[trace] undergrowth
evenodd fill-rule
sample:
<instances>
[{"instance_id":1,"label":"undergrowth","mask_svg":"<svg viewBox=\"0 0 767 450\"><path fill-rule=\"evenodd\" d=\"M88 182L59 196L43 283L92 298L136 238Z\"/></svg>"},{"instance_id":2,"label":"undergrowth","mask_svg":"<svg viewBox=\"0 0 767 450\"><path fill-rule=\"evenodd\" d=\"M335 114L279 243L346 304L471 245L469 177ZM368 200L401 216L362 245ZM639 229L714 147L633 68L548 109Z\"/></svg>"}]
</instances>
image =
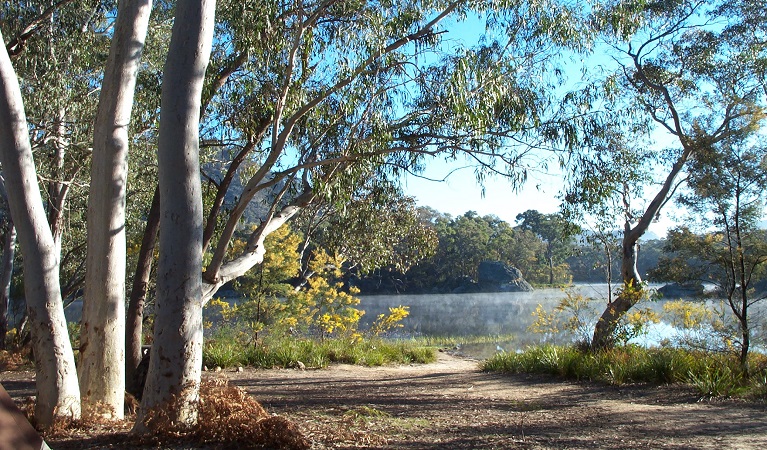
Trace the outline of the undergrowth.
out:
<instances>
[{"instance_id":1,"label":"undergrowth","mask_svg":"<svg viewBox=\"0 0 767 450\"><path fill-rule=\"evenodd\" d=\"M63 446L83 441L85 436L92 436L89 440L100 448L220 448L305 450L311 447L310 442L294 423L284 417L270 414L250 395L242 389L231 385L223 378L207 378L202 381L199 391L200 400L196 405L197 420L194 425L179 425L170 412L178 410L175 399L149 411L145 415L141 432L136 433L130 432L136 418L134 413L127 414L124 420L118 422L108 418L96 409L84 411L81 418L75 420L63 418L58 420L43 433L46 441ZM34 424L33 410L35 406L31 403L23 409Z\"/></svg>"},{"instance_id":2,"label":"undergrowth","mask_svg":"<svg viewBox=\"0 0 767 450\"><path fill-rule=\"evenodd\" d=\"M204 345L203 356L204 364L209 367L253 366L259 368L272 368L276 367L291 368L302 366L308 368L322 368L331 363L340 363L371 366L379 366L389 364L429 363L436 361L436 350L410 341L388 340L380 338L333 338L321 339L289 336L279 337L265 337L253 343L244 342L224 332L209 339Z\"/></svg>"},{"instance_id":3,"label":"undergrowth","mask_svg":"<svg viewBox=\"0 0 767 450\"><path fill-rule=\"evenodd\" d=\"M285 418L268 414L256 400L240 388L231 385L224 379L209 379L203 381L200 387L200 401L198 405L198 420L191 429L179 429L167 412L174 411L175 407L158 408L148 412L144 423L151 432L151 436L161 441L172 441L180 437L193 439L197 443L206 443L227 444L232 447L247 448L308 449L311 445L294 424Z\"/></svg>"},{"instance_id":4,"label":"undergrowth","mask_svg":"<svg viewBox=\"0 0 767 450\"><path fill-rule=\"evenodd\" d=\"M684 383L694 387L704 397L737 396L751 397L767 400L767 356L755 354L750 356L749 373L745 374L736 355L669 348L645 348L633 345L622 346L611 350L594 352L574 347L543 345L529 348L522 353L499 353L482 363L482 370L499 372L548 374L569 379L595 381L616 385L628 383L648 383L655 384Z\"/></svg>"}]
</instances>

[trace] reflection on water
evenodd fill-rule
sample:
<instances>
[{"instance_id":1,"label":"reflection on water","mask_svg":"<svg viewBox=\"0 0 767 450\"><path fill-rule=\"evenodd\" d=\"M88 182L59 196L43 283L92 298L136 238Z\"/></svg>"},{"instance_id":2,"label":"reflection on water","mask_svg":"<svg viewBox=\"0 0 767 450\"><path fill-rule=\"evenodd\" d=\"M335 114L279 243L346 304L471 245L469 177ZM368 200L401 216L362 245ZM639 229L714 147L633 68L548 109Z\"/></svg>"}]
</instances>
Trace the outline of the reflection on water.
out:
<instances>
[{"instance_id":1,"label":"reflection on water","mask_svg":"<svg viewBox=\"0 0 767 450\"><path fill-rule=\"evenodd\" d=\"M446 336L453 337L486 336L498 336L498 340L486 343L462 344L452 350L467 356L483 359L501 351L516 352L529 346L544 343L564 344L571 343L573 338L569 336L531 333L528 329L535 319L532 314L540 303L546 311L552 310L568 294L603 300L594 304L600 315L606 302L608 288L607 284L581 284L566 289L539 289L533 292L466 294L363 296L359 307L366 311L360 323L362 329L366 329L379 314L387 314L389 308L401 305L410 307L410 316L402 321L403 327L398 332L405 336ZM663 341L674 337L679 331L664 322L649 325L646 333L632 341L646 346L657 346ZM662 313L664 301L644 303L658 313Z\"/></svg>"},{"instance_id":2,"label":"reflection on water","mask_svg":"<svg viewBox=\"0 0 767 450\"><path fill-rule=\"evenodd\" d=\"M402 321L403 331L411 335L445 336L514 335L529 334L527 329L533 320L532 314L540 303L546 309L552 309L566 294L565 289L539 289L531 292L455 294L421 295L397 295L363 296L359 307L367 312L361 320L361 328L366 328L380 314L388 313L389 308L401 305L410 307L410 316ZM573 293L595 298L606 298L607 284L577 285L566 290Z\"/></svg>"},{"instance_id":3,"label":"reflection on water","mask_svg":"<svg viewBox=\"0 0 767 450\"><path fill-rule=\"evenodd\" d=\"M401 305L410 307L410 315L402 321L403 328L398 331L407 336L498 336L504 341L476 344L463 344L454 351L477 358L486 358L500 351L517 351L527 346L544 342L567 343L572 339L561 336L546 336L529 332L528 328L534 320L533 313L540 303L548 311L567 295L565 289L538 289L531 292L456 294L416 295L392 295L362 296L360 306L366 312L360 323L362 329L368 328L378 315L388 313L389 308ZM567 292L592 298L607 299L607 284L579 285L567 288ZM510 335L514 341L506 340Z\"/></svg>"}]
</instances>

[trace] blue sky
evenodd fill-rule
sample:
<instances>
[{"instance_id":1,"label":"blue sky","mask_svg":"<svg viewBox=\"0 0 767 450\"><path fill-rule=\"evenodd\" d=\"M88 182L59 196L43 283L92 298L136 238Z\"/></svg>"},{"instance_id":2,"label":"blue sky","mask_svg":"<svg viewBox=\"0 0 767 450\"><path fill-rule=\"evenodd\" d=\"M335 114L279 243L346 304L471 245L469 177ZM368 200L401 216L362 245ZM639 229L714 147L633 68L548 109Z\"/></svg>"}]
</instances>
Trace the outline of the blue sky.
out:
<instances>
[{"instance_id":1,"label":"blue sky","mask_svg":"<svg viewBox=\"0 0 767 450\"><path fill-rule=\"evenodd\" d=\"M514 226L517 214L532 209L544 213L553 213L558 211L560 202L557 197L562 185L562 174L556 172L531 174L526 184L518 191L514 190L508 180L498 177L488 179L484 181L484 196L482 188L477 182L473 169L458 161L448 162L436 159L429 163L423 175L429 180L409 175L404 178L402 185L406 194L416 198L418 205L431 207L443 213L448 213L455 217L469 211L474 211L482 215L495 215ZM647 238L665 237L667 229L675 225L669 214L676 206L671 201L662 213L660 222L651 225ZM621 228L621 224L616 223L616 228Z\"/></svg>"},{"instance_id":2,"label":"blue sky","mask_svg":"<svg viewBox=\"0 0 767 450\"><path fill-rule=\"evenodd\" d=\"M500 177L489 178L484 181L484 194L481 186L476 180L474 169L459 161L449 162L434 160L428 166L423 175L429 179L408 175L403 182L405 193L417 198L419 205L429 206L441 212L457 216L471 210L483 215L493 214L510 223L514 224L518 214L530 209L535 209L543 213L552 213L558 210L559 202L556 197L561 185L560 176L545 174L533 174L520 192L515 192L509 181Z\"/></svg>"}]
</instances>

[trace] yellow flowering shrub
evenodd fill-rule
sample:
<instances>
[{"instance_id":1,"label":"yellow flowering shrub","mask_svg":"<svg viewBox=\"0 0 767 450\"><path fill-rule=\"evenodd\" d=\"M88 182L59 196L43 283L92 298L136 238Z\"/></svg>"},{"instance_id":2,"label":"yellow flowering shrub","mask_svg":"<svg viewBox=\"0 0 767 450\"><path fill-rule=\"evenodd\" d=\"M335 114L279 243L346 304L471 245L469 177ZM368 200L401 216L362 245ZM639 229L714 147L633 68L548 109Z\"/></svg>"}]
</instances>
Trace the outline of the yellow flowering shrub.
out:
<instances>
[{"instance_id":1,"label":"yellow flowering shrub","mask_svg":"<svg viewBox=\"0 0 767 450\"><path fill-rule=\"evenodd\" d=\"M547 311L542 304L538 304L535 310L532 314L534 320L531 325L528 326L528 331L539 334L556 334L560 332L558 325L559 323L557 315L552 311Z\"/></svg>"},{"instance_id":2,"label":"yellow flowering shrub","mask_svg":"<svg viewBox=\"0 0 767 450\"><path fill-rule=\"evenodd\" d=\"M287 301L289 305L290 314L283 317L283 324L288 319L297 324L304 324L310 327L315 327L324 336L334 334L349 334L356 331L359 321L364 312L356 308L360 301L355 295L360 291L355 287L349 287L345 293L343 283L328 281L341 276L342 259L329 255L323 251L315 252L309 264L309 271L314 274L309 279L306 286L288 296Z\"/></svg>"},{"instance_id":3,"label":"yellow flowering shrub","mask_svg":"<svg viewBox=\"0 0 767 450\"><path fill-rule=\"evenodd\" d=\"M403 327L402 320L409 316L409 307L401 305L397 307L389 307L389 314L379 314L371 326L370 331L371 334L377 336L394 329Z\"/></svg>"},{"instance_id":4,"label":"yellow flowering shrub","mask_svg":"<svg viewBox=\"0 0 767 450\"><path fill-rule=\"evenodd\" d=\"M664 313L664 318L674 327L685 329L693 329L701 326L702 324L710 322L713 318L713 312L703 303L680 300L666 302L663 307Z\"/></svg>"}]
</instances>

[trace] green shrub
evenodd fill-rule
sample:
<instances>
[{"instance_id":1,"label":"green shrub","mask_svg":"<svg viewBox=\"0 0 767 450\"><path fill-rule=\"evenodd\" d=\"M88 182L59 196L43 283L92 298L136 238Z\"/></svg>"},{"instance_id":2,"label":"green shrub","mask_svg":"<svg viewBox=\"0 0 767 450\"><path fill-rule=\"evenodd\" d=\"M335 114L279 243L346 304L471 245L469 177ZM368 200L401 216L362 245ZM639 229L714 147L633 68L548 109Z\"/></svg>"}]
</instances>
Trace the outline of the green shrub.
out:
<instances>
[{"instance_id":1,"label":"green shrub","mask_svg":"<svg viewBox=\"0 0 767 450\"><path fill-rule=\"evenodd\" d=\"M229 341L217 340L213 340L206 343L203 352L203 364L210 367L228 367L240 365L245 363L242 353L236 344Z\"/></svg>"},{"instance_id":2,"label":"green shrub","mask_svg":"<svg viewBox=\"0 0 767 450\"><path fill-rule=\"evenodd\" d=\"M729 396L735 393L741 385L739 374L734 373L727 365L722 367L709 367L705 370L700 372L688 372L688 382L697 389L700 394L705 397L712 397Z\"/></svg>"}]
</instances>

